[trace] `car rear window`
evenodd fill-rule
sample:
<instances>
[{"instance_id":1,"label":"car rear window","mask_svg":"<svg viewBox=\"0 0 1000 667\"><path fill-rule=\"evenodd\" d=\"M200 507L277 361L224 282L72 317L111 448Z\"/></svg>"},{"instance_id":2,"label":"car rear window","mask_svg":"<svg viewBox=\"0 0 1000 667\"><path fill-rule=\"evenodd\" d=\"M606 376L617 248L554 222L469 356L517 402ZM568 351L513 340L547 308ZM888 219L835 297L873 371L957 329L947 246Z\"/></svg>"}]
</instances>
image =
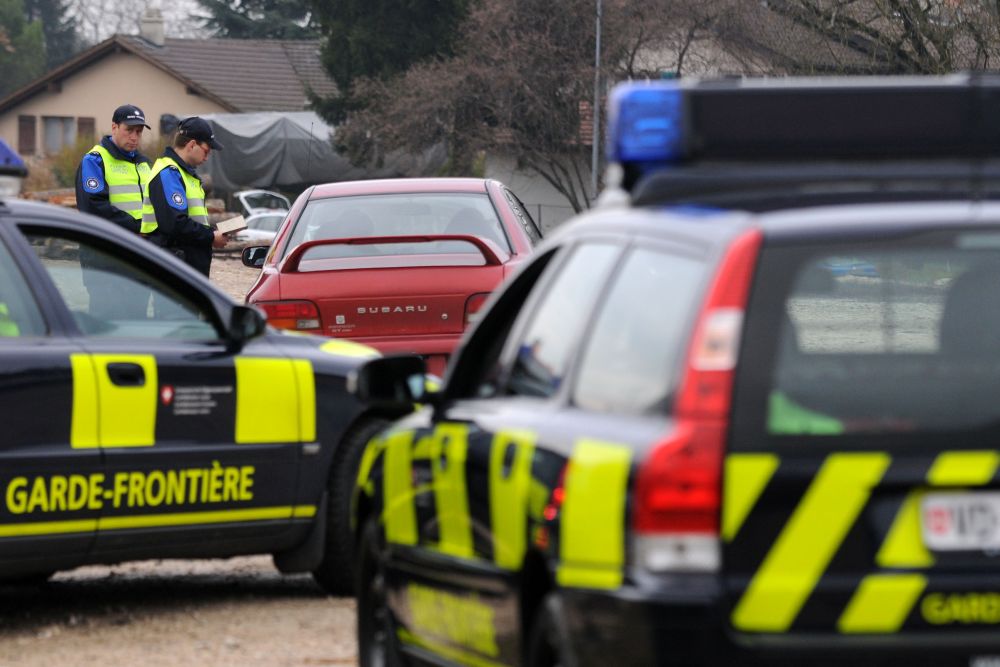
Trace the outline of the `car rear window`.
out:
<instances>
[{"instance_id":1,"label":"car rear window","mask_svg":"<svg viewBox=\"0 0 1000 667\"><path fill-rule=\"evenodd\" d=\"M308 202L293 229L287 249L291 249L304 242L321 239L434 234L459 234L472 235L492 241L502 252L510 253L510 246L490 199L487 195L453 193L399 194L341 197L312 200ZM323 246L307 252L308 259L318 259L373 255L465 254L478 252L472 245L460 241L425 243Z\"/></svg>"},{"instance_id":2,"label":"car rear window","mask_svg":"<svg viewBox=\"0 0 1000 667\"><path fill-rule=\"evenodd\" d=\"M764 248L749 308L734 413L738 433L748 427L772 437L902 433L980 429L1000 420L1000 273L1000 233L967 231L932 234L904 240L861 242L836 246Z\"/></svg>"}]
</instances>

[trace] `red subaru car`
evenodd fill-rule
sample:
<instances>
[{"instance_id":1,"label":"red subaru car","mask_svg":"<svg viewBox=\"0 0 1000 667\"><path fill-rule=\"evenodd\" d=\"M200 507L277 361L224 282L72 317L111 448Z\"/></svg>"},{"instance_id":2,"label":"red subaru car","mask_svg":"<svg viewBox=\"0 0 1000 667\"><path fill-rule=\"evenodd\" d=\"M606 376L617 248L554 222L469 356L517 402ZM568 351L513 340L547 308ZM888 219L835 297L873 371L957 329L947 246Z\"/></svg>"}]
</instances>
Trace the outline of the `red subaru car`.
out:
<instances>
[{"instance_id":1,"label":"red subaru car","mask_svg":"<svg viewBox=\"0 0 1000 667\"><path fill-rule=\"evenodd\" d=\"M246 301L261 307L275 327L356 340L384 352L412 352L425 356L430 373L443 374L448 357L492 290L531 254L542 233L511 189L496 180L465 178L425 178L341 182L313 186L297 198L269 250L261 247L246 248L242 259L246 265L263 268Z\"/></svg>"}]
</instances>

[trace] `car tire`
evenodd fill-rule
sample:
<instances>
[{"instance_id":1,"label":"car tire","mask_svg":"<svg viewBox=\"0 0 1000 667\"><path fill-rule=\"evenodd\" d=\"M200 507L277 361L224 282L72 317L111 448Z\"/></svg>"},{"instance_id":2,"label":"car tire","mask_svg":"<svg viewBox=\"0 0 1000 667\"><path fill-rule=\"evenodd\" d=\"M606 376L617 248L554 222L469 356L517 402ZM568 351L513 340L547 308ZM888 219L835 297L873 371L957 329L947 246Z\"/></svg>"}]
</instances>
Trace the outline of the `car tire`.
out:
<instances>
[{"instance_id":1,"label":"car tire","mask_svg":"<svg viewBox=\"0 0 1000 667\"><path fill-rule=\"evenodd\" d=\"M575 665L571 652L567 649L569 642L560 620L561 599L554 593L549 593L543 600L538 610L530 631L527 652L527 667L571 667Z\"/></svg>"},{"instance_id":2,"label":"car tire","mask_svg":"<svg viewBox=\"0 0 1000 667\"><path fill-rule=\"evenodd\" d=\"M333 595L354 595L356 581L354 548L355 536L351 528L351 503L360 461L368 441L388 424L387 420L380 418L369 418L354 426L342 441L335 454L329 477L324 555L320 564L311 574L324 590Z\"/></svg>"},{"instance_id":3,"label":"car tire","mask_svg":"<svg viewBox=\"0 0 1000 667\"><path fill-rule=\"evenodd\" d=\"M357 604L357 639L359 667L395 667L402 664L396 643L395 629L387 603L387 585L385 573L383 543L379 523L374 520L368 520L364 527L358 551Z\"/></svg>"}]
</instances>

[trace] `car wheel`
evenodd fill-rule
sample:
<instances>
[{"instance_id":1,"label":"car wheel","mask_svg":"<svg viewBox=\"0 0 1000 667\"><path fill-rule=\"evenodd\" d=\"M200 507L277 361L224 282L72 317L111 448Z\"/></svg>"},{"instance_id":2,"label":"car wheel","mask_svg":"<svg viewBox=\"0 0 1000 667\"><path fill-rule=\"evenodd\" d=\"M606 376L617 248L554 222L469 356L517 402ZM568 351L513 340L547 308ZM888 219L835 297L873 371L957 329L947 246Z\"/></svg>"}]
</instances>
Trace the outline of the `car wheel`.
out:
<instances>
[{"instance_id":1,"label":"car wheel","mask_svg":"<svg viewBox=\"0 0 1000 667\"><path fill-rule=\"evenodd\" d=\"M395 667L402 664L397 650L395 632L390 612L387 606L387 588L381 535L378 522L373 520L366 523L358 551L358 562L357 639L360 667Z\"/></svg>"},{"instance_id":2,"label":"car wheel","mask_svg":"<svg viewBox=\"0 0 1000 667\"><path fill-rule=\"evenodd\" d=\"M356 425L343 440L335 454L328 482L328 498L324 554L321 563L312 573L315 580L328 592L335 595L350 595L354 593L355 576L354 561L354 535L351 529L351 501L360 461L368 441L388 424L387 420L380 418L370 418Z\"/></svg>"},{"instance_id":3,"label":"car wheel","mask_svg":"<svg viewBox=\"0 0 1000 667\"><path fill-rule=\"evenodd\" d=\"M538 611L530 632L527 655L527 667L572 667L573 663L570 653L566 649L568 643L559 620L560 612L560 600L556 594L550 592L543 600Z\"/></svg>"}]
</instances>

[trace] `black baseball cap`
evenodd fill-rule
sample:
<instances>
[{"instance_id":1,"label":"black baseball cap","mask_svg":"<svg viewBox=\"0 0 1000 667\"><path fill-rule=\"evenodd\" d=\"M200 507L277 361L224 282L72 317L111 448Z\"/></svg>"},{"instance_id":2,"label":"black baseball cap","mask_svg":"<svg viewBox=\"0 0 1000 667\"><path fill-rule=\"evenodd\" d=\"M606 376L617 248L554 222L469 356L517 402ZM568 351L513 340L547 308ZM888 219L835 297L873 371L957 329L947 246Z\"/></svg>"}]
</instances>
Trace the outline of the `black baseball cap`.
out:
<instances>
[{"instance_id":1,"label":"black baseball cap","mask_svg":"<svg viewBox=\"0 0 1000 667\"><path fill-rule=\"evenodd\" d=\"M186 118L179 123L178 128L178 133L184 136L197 141L206 143L213 149L220 150L224 147L215 139L214 133L209 122L199 117L195 116Z\"/></svg>"},{"instance_id":2,"label":"black baseball cap","mask_svg":"<svg viewBox=\"0 0 1000 667\"><path fill-rule=\"evenodd\" d=\"M142 125L147 129L151 129L147 123L143 111L136 106L127 104L118 107L113 113L112 122L129 126L135 126Z\"/></svg>"}]
</instances>

